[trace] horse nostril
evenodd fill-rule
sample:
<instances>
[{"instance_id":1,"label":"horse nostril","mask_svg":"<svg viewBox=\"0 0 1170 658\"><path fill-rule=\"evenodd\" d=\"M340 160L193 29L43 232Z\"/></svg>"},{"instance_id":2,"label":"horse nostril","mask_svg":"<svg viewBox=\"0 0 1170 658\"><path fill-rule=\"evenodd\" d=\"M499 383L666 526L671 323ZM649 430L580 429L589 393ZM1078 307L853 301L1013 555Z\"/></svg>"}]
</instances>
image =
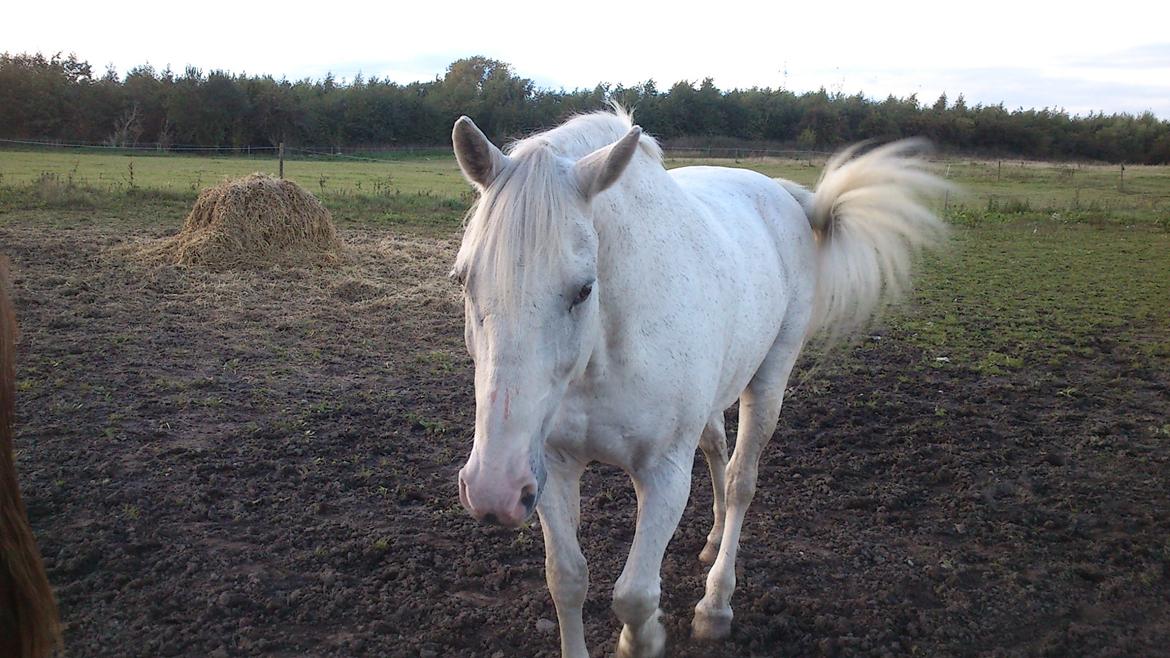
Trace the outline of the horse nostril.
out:
<instances>
[{"instance_id":1,"label":"horse nostril","mask_svg":"<svg viewBox=\"0 0 1170 658\"><path fill-rule=\"evenodd\" d=\"M494 525L498 524L498 520L496 516L492 513L488 513L482 517L482 521L486 523Z\"/></svg>"},{"instance_id":2,"label":"horse nostril","mask_svg":"<svg viewBox=\"0 0 1170 658\"><path fill-rule=\"evenodd\" d=\"M530 513L534 508L536 501L536 496L534 492L526 491L522 495L520 501L526 511Z\"/></svg>"}]
</instances>

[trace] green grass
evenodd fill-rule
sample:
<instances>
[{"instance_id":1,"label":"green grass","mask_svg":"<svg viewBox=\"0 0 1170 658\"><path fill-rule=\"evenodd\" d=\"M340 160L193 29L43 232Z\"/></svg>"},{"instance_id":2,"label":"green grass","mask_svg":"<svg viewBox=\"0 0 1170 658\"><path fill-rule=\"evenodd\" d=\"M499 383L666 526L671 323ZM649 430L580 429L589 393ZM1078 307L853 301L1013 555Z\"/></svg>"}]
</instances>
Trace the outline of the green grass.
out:
<instances>
[{"instance_id":1,"label":"green grass","mask_svg":"<svg viewBox=\"0 0 1170 658\"><path fill-rule=\"evenodd\" d=\"M957 184L959 191L944 198L946 214L951 223L968 224L1045 220L1061 223L1115 223L1154 224L1170 230L1170 166L1126 166L1123 179L1119 166L1003 161L937 160L931 165L938 174ZM749 168L774 177L786 178L808 186L815 184L824 163L771 158L728 160L704 160L673 158L667 160L667 167L708 164Z\"/></svg>"},{"instance_id":2,"label":"green grass","mask_svg":"<svg viewBox=\"0 0 1170 658\"><path fill-rule=\"evenodd\" d=\"M96 210L142 223L179 221L200 189L256 171L276 173L276 158L175 155L130 155L84 152L0 150L0 212L13 209ZM996 222L1045 221L1059 224L1078 223L1154 224L1170 231L1170 167L1128 166L1123 180L1117 166L950 159L933 163L938 173L955 182L963 190L944 199L945 213L952 223L974 225ZM375 161L302 159L286 161L286 176L322 199L342 224L454 228L473 197L452 156L439 152L424 152ZM743 167L810 185L815 183L823 163L773 158L705 160L668 157L666 167L707 164Z\"/></svg>"},{"instance_id":3,"label":"green grass","mask_svg":"<svg viewBox=\"0 0 1170 658\"><path fill-rule=\"evenodd\" d=\"M0 150L0 185L16 186L29 184L48 174L81 186L112 192L123 192L135 187L169 193L194 194L225 179L243 176L257 171L277 175L278 163L274 157L164 155L134 155L55 151L22 151ZM345 194L387 195L392 194L426 194L457 199L469 189L451 156L415 155L375 162L363 160L285 160L285 177L318 195Z\"/></svg>"},{"instance_id":4,"label":"green grass","mask_svg":"<svg viewBox=\"0 0 1170 658\"><path fill-rule=\"evenodd\" d=\"M61 226L96 224L132 226L179 226L200 190L225 180L258 171L275 174L279 164L272 158L220 157L177 155L132 156L85 152L75 153L1 150L0 155L0 224L10 220L12 211L21 211L21 220ZM341 226L378 226L447 231L457 228L473 196L452 157L421 154L374 162L356 161L286 160L285 176L321 198Z\"/></svg>"},{"instance_id":5,"label":"green grass","mask_svg":"<svg viewBox=\"0 0 1170 658\"><path fill-rule=\"evenodd\" d=\"M1099 359L1120 346L1127 358L1164 360L1170 356L1170 276L1170 233L1144 226L1096 225L1058 225L1034 223L962 227L955 232L950 249L927 258L920 269L913 304L888 318L886 324L921 348L933 367L967 367L986 374L998 374L1028 366L1044 369L1061 367L1071 359Z\"/></svg>"}]
</instances>

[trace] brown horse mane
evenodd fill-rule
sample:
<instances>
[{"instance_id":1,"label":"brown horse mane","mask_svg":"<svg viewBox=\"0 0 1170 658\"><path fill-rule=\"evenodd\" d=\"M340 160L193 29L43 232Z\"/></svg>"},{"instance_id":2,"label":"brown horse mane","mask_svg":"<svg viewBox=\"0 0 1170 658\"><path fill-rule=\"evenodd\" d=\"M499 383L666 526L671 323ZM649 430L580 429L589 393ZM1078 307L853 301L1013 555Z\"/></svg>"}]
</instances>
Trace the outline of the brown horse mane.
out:
<instances>
[{"instance_id":1,"label":"brown horse mane","mask_svg":"<svg viewBox=\"0 0 1170 658\"><path fill-rule=\"evenodd\" d=\"M61 633L57 608L27 516L16 477L12 437L12 426L14 421L16 317L8 295L9 283L7 259L0 255L0 656L18 658L45 658L61 645Z\"/></svg>"}]
</instances>

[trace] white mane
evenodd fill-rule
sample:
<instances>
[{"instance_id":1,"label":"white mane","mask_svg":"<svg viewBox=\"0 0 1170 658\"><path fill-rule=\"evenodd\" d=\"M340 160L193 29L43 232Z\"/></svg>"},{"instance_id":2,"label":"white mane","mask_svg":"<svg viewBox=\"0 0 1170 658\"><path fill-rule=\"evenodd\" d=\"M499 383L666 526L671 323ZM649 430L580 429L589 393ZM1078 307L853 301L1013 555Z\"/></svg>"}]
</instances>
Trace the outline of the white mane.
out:
<instances>
[{"instance_id":1,"label":"white mane","mask_svg":"<svg viewBox=\"0 0 1170 658\"><path fill-rule=\"evenodd\" d=\"M601 112L579 115L558 127L512 143L507 148L507 165L468 211L463 242L455 263L454 272L470 276L473 270L494 280L497 290L511 290L515 284L523 287L527 272L548 272L547 266L557 261L568 244L563 233L572 208L581 201L571 176L571 167L579 159L622 138L632 128L632 114L615 104L612 112ZM661 165L661 150L654 138L643 135L639 143L641 154L629 166ZM504 295L511 299L519 299L519 295ZM545 262L532 263L539 258Z\"/></svg>"},{"instance_id":2,"label":"white mane","mask_svg":"<svg viewBox=\"0 0 1170 658\"><path fill-rule=\"evenodd\" d=\"M611 110L576 115L562 125L546 131L537 133L509 145L505 150L511 157L520 157L538 147L547 145L563 156L576 160L597 149L617 141L633 127L633 113L614 103ZM652 137L644 135L640 142L641 148L655 160L660 162L662 155L661 148Z\"/></svg>"}]
</instances>

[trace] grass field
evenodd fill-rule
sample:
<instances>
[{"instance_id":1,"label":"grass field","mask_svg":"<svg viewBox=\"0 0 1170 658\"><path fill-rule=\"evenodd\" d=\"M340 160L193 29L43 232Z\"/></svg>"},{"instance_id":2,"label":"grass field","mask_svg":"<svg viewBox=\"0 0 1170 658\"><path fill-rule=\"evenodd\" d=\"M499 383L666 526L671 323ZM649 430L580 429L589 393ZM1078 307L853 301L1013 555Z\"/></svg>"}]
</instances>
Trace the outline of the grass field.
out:
<instances>
[{"instance_id":1,"label":"grass field","mask_svg":"<svg viewBox=\"0 0 1170 658\"><path fill-rule=\"evenodd\" d=\"M1161 223L1168 228L1167 219L1170 215L1170 166L1128 166L1123 180L1118 166L1064 164L1012 161L940 160L933 163L937 172L958 185L963 191L945 200L948 216L952 221L969 222L1051 218L1060 221ZM807 185L814 184L823 163L766 158L737 160L729 164L753 169L774 177L786 178ZM667 159L667 167L714 163L728 165L728 161Z\"/></svg>"},{"instance_id":2,"label":"grass field","mask_svg":"<svg viewBox=\"0 0 1170 658\"><path fill-rule=\"evenodd\" d=\"M136 187L176 194L194 194L227 178L234 178L258 171L276 175L279 163L272 157L164 155L129 155L56 151L0 151L0 184L15 185L29 184L48 176L88 187L116 192ZM457 199L468 191L453 157L421 155L382 161L298 159L285 160L285 176L317 195L353 194L377 196L391 194L427 194Z\"/></svg>"},{"instance_id":3,"label":"grass field","mask_svg":"<svg viewBox=\"0 0 1170 658\"><path fill-rule=\"evenodd\" d=\"M356 257L342 266L219 271L145 263L123 256L126 243L176 232L201 185L275 165L241 158L83 156L0 151L0 250L11 257L23 339L18 374L18 465L31 518L61 605L68 650L79 655L558 655L556 634L539 630L556 616L543 584L543 546L536 527L501 533L473 523L459 507L455 479L473 433L473 378L462 335L462 305L446 275L457 248L462 214L472 198L450 157L407 157L384 163L290 161L285 172L330 207ZM716 646L689 642L690 610L702 592L703 571L695 559L710 525L711 489L701 460L696 466L690 505L666 555L662 583L670 656L713 658L754 655L1162 655L1170 633L1170 168L1127 167L1124 189L1112 167L956 161L936 165L968 193L945 201L954 232L949 247L921 261L912 296L856 341L799 363L747 518L732 638ZM635 500L626 478L612 469L592 469L583 483L581 541L593 578L586 603L588 640L603 656L615 648L609 597L631 539ZM670 161L744 166L811 185L820 168L784 160Z\"/></svg>"},{"instance_id":4,"label":"grass field","mask_svg":"<svg viewBox=\"0 0 1170 658\"><path fill-rule=\"evenodd\" d=\"M945 214L955 223L981 223L989 221L1047 220L1065 222L1156 224L1170 230L1170 167L1128 166L1123 173L1117 166L1006 161L942 160L933 163L938 172L957 184L963 191L945 199ZM134 214L131 201L190 203L201 188L256 171L275 173L278 165L274 158L106 154L86 152L0 150L0 201L4 206L25 208L116 207ZM451 155L433 154L399 156L389 160L286 160L285 176L325 200L342 223L406 224L418 226L454 225L473 198ZM815 182L823 163L773 158L706 160L667 158L667 168L697 164L715 164L750 168L771 176L787 178L809 186Z\"/></svg>"},{"instance_id":5,"label":"grass field","mask_svg":"<svg viewBox=\"0 0 1170 658\"><path fill-rule=\"evenodd\" d=\"M179 225L200 190L225 180L258 171L275 175L278 168L276 160L242 157L167 156L163 155L137 156L85 153L0 151L0 211L22 209L47 222L112 222L130 226ZM325 201L340 226L407 226L417 230L446 231L457 227L473 196L452 158L421 155L376 162L303 160L286 160L285 176Z\"/></svg>"}]
</instances>

